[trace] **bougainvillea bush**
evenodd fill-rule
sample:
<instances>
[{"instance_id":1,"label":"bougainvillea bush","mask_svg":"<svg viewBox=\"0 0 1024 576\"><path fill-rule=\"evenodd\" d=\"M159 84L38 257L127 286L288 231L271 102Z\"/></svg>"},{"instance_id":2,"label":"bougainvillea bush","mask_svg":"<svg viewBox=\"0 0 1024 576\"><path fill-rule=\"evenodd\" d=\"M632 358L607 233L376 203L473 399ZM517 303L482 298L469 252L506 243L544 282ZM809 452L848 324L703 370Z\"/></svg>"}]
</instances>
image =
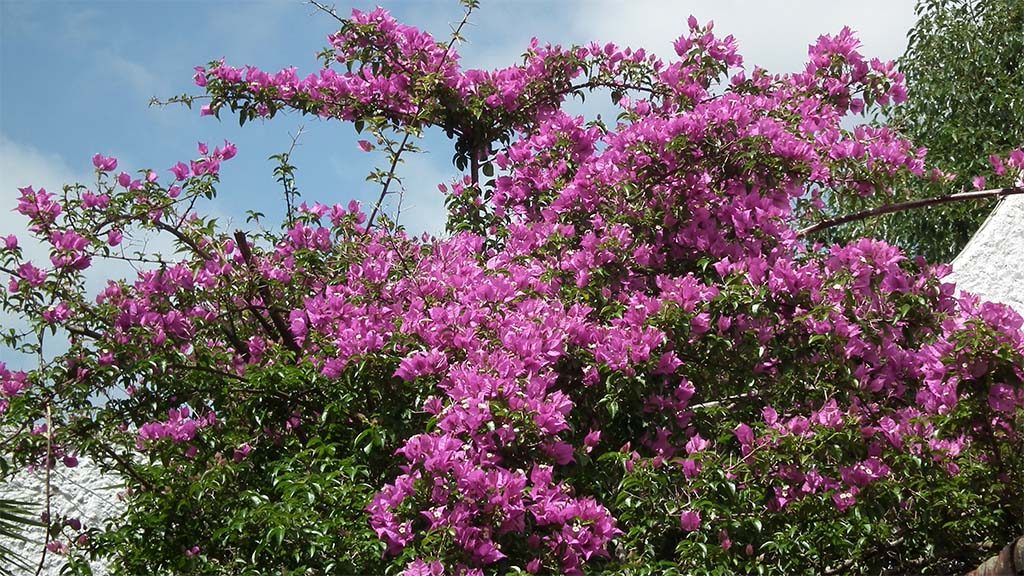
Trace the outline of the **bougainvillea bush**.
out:
<instances>
[{"instance_id":1,"label":"bougainvillea bush","mask_svg":"<svg viewBox=\"0 0 1024 576\"><path fill-rule=\"evenodd\" d=\"M294 169L285 159L277 169L290 203L283 226L252 220L245 229L224 230L202 212L236 147L199 145L198 157L152 170L121 166L114 157L94 156L96 181L56 192L23 187L17 210L27 218L27 233L50 245L50 261L28 261L12 234L0 249L4 307L30 326L6 335L7 345L30 353L56 337L67 351L29 372L1 367L5 461L24 467L68 466L84 455L123 478L124 514L101 526L84 526L51 510L49 553L66 555L71 573L87 573L90 558L109 557L120 574L812 574L947 573L969 568L1022 530L1024 375L1022 318L1006 306L982 302L941 280L947 270L904 258L899 249L869 238L829 247L798 231L823 217L829 195L888 194L909 181L946 176L928 169L924 152L883 127L840 122L904 97L902 78L889 63L863 58L849 29L817 40L804 70L783 76L744 66L735 42L691 18L670 60L609 44L563 47L532 43L520 64L492 71L461 69L454 41L439 41L378 9L346 19L323 53L324 69L307 76L214 62L195 71L202 114L251 121L290 111L351 124L388 155L388 166L371 174L385 202L398 189L395 168L425 130L440 129L452 139L460 180L445 183L404 182L408 194L444 194L450 231L444 238L412 238L380 205L293 204ZM137 261L138 277L111 280L94 296L83 287L90 265L107 258ZM620 114L614 122L568 115L565 99L593 93L611 97ZM166 234L179 250L163 255L127 250L129 239ZM1024 168L1024 151L997 160L990 183Z\"/></svg>"}]
</instances>

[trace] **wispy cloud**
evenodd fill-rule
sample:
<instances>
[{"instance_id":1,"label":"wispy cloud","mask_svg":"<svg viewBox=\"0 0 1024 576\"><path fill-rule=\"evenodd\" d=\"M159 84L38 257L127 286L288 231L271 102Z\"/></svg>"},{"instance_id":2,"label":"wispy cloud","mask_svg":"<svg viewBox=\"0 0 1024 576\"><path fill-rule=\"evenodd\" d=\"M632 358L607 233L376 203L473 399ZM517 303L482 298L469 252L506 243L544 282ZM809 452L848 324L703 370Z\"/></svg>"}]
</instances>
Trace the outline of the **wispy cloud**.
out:
<instances>
[{"instance_id":1,"label":"wispy cloud","mask_svg":"<svg viewBox=\"0 0 1024 576\"><path fill-rule=\"evenodd\" d=\"M58 155L42 151L33 147L15 142L0 132L0 234L4 235L13 233L18 236L25 256L34 260L42 260L48 258L48 248L32 240L25 231L28 221L14 210L20 195L19 188L31 186L37 189L44 188L52 192L60 191L65 184L84 181L84 173L77 173Z\"/></svg>"},{"instance_id":2,"label":"wispy cloud","mask_svg":"<svg viewBox=\"0 0 1024 576\"><path fill-rule=\"evenodd\" d=\"M59 155L45 152L31 146L18 143L0 133L0 201L8 208L0 210L0 226L5 226L11 223L4 219L18 195L17 188L29 185L59 190L63 184L80 176Z\"/></svg>"},{"instance_id":3,"label":"wispy cloud","mask_svg":"<svg viewBox=\"0 0 1024 576\"><path fill-rule=\"evenodd\" d=\"M116 78L118 85L127 87L134 91L139 98L145 101L153 97L162 97L170 92L170 83L161 76L141 64L114 52L104 51L102 57L103 67L107 74Z\"/></svg>"}]
</instances>

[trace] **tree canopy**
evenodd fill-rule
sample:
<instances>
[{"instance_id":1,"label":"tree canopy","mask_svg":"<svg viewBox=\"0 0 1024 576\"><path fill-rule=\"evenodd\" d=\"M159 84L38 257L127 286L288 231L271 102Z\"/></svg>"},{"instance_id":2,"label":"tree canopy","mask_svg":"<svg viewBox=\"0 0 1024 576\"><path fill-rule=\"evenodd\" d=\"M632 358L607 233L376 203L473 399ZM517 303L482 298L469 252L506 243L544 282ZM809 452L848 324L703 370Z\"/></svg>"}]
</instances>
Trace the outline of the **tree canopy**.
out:
<instances>
[{"instance_id":1,"label":"tree canopy","mask_svg":"<svg viewBox=\"0 0 1024 576\"><path fill-rule=\"evenodd\" d=\"M92 157L96 180L54 192L25 186L16 209L28 219L25 232L50 246L49 261L30 261L13 234L0 247L1 305L28 323L3 335L6 346L40 356L39 368L21 371L0 365L5 462L34 467L73 466L82 454L123 478L126 511L103 526L88 526L48 509L50 553L65 554L71 574L88 574L90 558L110 558L117 574L857 574L950 573L975 565L1022 530L1024 387L1024 320L1009 307L979 301L942 280L946 272L874 238L833 245L799 234L804 223L826 217L829 198L866 196L931 176L920 148L888 127L842 124L871 106L905 98L903 79L891 64L862 56L851 30L819 37L798 73L777 75L743 65L734 39L691 17L670 59L610 44L528 46L522 62L495 70L463 69L454 37L442 42L379 9L342 18L316 73L269 72L215 60L195 72L201 114L247 122L292 112L350 124L387 155L386 167L372 171L382 201L368 207L295 199L296 168L280 155L277 173L290 209L281 224L253 213L246 227L227 231L203 209L220 185L220 166L239 153L234 144L206 145L166 170L129 167L102 153ZM446 237L412 237L381 206L395 190L396 169L430 128L448 134L462 178L439 185L449 210ZM597 92L610 95L620 114L614 123L565 113L565 99ZM138 265L135 277L110 280L96 296L85 291L84 273L106 257ZM158 234L174 238L178 252L153 255L132 241ZM1016 148L999 157L1007 169L1024 169L1024 151ZM43 344L66 338L68 351L46 360Z\"/></svg>"}]
</instances>

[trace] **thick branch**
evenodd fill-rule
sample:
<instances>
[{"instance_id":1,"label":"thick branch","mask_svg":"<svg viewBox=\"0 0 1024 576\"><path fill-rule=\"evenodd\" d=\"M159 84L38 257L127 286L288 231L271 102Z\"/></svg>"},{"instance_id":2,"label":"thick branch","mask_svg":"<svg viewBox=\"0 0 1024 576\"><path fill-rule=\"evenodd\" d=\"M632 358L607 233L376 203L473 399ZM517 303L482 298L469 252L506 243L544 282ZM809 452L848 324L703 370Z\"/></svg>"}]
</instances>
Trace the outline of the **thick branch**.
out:
<instances>
[{"instance_id":1,"label":"thick branch","mask_svg":"<svg viewBox=\"0 0 1024 576\"><path fill-rule=\"evenodd\" d=\"M247 309L256 320L266 335L271 338L274 338L275 330L260 313L256 306L249 306ZM270 311L270 305L268 302L264 309Z\"/></svg>"},{"instance_id":2,"label":"thick branch","mask_svg":"<svg viewBox=\"0 0 1024 576\"><path fill-rule=\"evenodd\" d=\"M66 325L62 327L71 334L84 337L87 337L99 341L103 336L98 332L86 327L71 325Z\"/></svg>"},{"instance_id":3,"label":"thick branch","mask_svg":"<svg viewBox=\"0 0 1024 576\"><path fill-rule=\"evenodd\" d=\"M958 193L947 196L933 198L921 199L886 205L826 220L798 231L798 237L803 237L830 228L849 223L887 214L955 202L1002 197L1018 194L1024 194L1024 187L1009 187L1004 188Z\"/></svg>"},{"instance_id":4,"label":"thick branch","mask_svg":"<svg viewBox=\"0 0 1024 576\"><path fill-rule=\"evenodd\" d=\"M1024 569L1024 536L1005 546L996 556L991 557L966 576L1010 576L1016 574L1021 574Z\"/></svg>"},{"instance_id":5,"label":"thick branch","mask_svg":"<svg viewBox=\"0 0 1024 576\"><path fill-rule=\"evenodd\" d=\"M231 345L238 353L242 355L244 361L248 362L251 357L248 346L243 342L239 338L232 319L228 317L225 324L222 327L222 331Z\"/></svg>"},{"instance_id":6,"label":"thick branch","mask_svg":"<svg viewBox=\"0 0 1024 576\"><path fill-rule=\"evenodd\" d=\"M267 309L274 326L280 337L284 346L295 353L297 357L301 354L301 349L295 341L288 325L281 316L279 311L274 309L270 304L273 300L267 287L263 282L259 282L258 289L262 298L267 305ZM236 230L234 236L238 248L250 272L258 274L245 233L241 230Z\"/></svg>"}]
</instances>

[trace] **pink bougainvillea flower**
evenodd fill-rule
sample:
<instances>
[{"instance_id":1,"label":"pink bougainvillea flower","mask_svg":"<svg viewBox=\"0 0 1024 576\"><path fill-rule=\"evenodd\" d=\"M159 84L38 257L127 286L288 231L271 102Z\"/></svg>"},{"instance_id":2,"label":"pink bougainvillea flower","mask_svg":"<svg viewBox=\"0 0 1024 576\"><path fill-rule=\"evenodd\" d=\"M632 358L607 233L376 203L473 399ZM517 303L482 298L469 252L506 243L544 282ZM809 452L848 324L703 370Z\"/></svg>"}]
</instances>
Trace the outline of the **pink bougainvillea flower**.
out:
<instances>
[{"instance_id":1,"label":"pink bougainvillea flower","mask_svg":"<svg viewBox=\"0 0 1024 576\"><path fill-rule=\"evenodd\" d=\"M93 166L100 172L111 172L117 168L118 162L116 158L112 157L106 157L98 153L92 157Z\"/></svg>"},{"instance_id":2,"label":"pink bougainvillea flower","mask_svg":"<svg viewBox=\"0 0 1024 576\"><path fill-rule=\"evenodd\" d=\"M723 528L719 531L718 537L720 545L723 550L728 551L732 546L732 541L729 534L728 530Z\"/></svg>"},{"instance_id":3,"label":"pink bougainvillea flower","mask_svg":"<svg viewBox=\"0 0 1024 576\"><path fill-rule=\"evenodd\" d=\"M233 457L233 462L238 463L245 459L252 451L252 448L247 442L234 450Z\"/></svg>"},{"instance_id":4,"label":"pink bougainvillea flower","mask_svg":"<svg viewBox=\"0 0 1024 576\"><path fill-rule=\"evenodd\" d=\"M682 529L687 532L692 532L698 530L701 525L701 516L699 511L691 510L686 510L680 514L680 525Z\"/></svg>"},{"instance_id":5,"label":"pink bougainvillea flower","mask_svg":"<svg viewBox=\"0 0 1024 576\"><path fill-rule=\"evenodd\" d=\"M182 162L178 162L173 166L169 169L173 174L177 181L182 181L188 178L190 174L189 166Z\"/></svg>"}]
</instances>

